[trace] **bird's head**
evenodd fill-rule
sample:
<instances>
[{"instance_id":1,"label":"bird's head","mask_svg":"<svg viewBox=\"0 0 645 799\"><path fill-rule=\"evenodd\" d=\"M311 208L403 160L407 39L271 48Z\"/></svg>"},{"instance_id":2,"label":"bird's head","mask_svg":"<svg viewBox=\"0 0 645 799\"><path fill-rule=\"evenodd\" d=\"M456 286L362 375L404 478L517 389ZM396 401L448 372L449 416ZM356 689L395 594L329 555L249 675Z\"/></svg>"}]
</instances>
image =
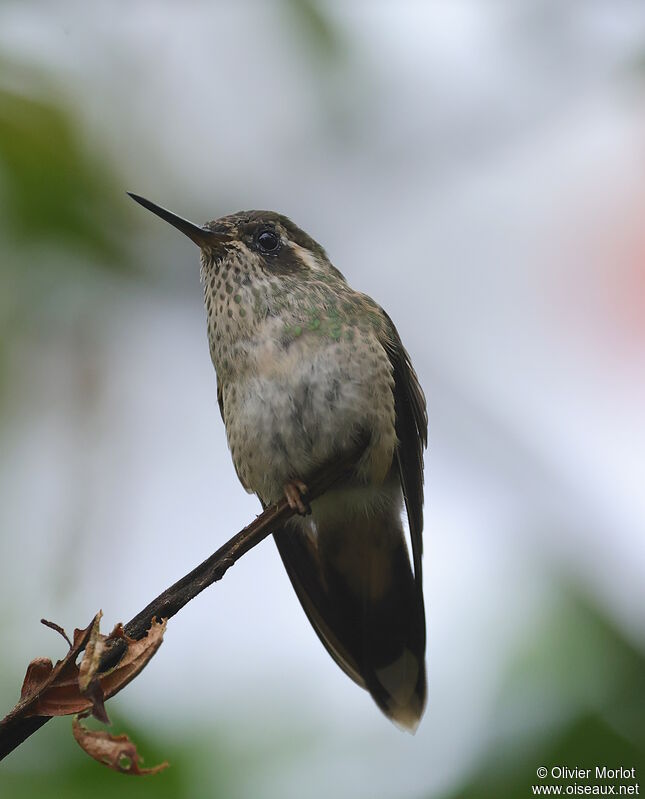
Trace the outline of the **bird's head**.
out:
<instances>
[{"instance_id":1,"label":"bird's head","mask_svg":"<svg viewBox=\"0 0 645 799\"><path fill-rule=\"evenodd\" d=\"M284 277L324 279L331 274L342 279L342 275L330 263L322 246L285 216L271 211L243 211L211 221L200 227L136 194L128 193L134 200L181 231L200 247L204 277L222 271L237 270L250 278L280 279Z\"/></svg>"}]
</instances>

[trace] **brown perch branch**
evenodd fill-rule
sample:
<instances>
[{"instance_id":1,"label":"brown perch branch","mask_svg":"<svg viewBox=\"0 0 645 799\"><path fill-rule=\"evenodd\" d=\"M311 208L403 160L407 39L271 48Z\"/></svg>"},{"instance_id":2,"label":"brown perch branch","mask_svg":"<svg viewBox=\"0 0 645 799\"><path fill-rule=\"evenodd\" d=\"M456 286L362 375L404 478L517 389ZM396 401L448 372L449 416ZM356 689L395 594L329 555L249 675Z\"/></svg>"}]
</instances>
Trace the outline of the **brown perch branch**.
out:
<instances>
[{"instance_id":1,"label":"brown perch branch","mask_svg":"<svg viewBox=\"0 0 645 799\"><path fill-rule=\"evenodd\" d=\"M124 630L129 637L139 640L145 636L154 618L170 618L206 588L223 577L228 568L259 543L294 514L285 498L268 508L246 527L230 539L206 560L163 592L125 625ZM16 716L10 715L0 722L0 761L9 754L48 721L50 717L38 716ZM306 501L314 500L351 472L357 461L363 447L359 447L356 451L328 464L309 483ZM104 672L116 665L125 651L125 646L121 641L105 653L101 661L100 671Z\"/></svg>"}]
</instances>

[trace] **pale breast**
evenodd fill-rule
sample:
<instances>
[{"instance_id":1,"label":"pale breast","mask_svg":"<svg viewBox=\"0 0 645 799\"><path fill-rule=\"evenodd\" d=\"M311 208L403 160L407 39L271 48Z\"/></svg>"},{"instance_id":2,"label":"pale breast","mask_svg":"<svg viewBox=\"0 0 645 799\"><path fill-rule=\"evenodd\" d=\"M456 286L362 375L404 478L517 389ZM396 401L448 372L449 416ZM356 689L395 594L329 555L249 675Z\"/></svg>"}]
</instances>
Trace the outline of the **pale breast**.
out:
<instances>
[{"instance_id":1,"label":"pale breast","mask_svg":"<svg viewBox=\"0 0 645 799\"><path fill-rule=\"evenodd\" d=\"M306 480L323 464L340 452L352 449L361 437L367 435L370 443L361 464L359 476L367 482L381 483L389 471L395 446L393 380L389 359L372 331L358 331L351 341L327 340L306 331L293 340L285 341L266 332L245 345L246 364L236 377L222 385L223 408L229 444L237 471L244 485L268 503L281 498L285 482L295 478Z\"/></svg>"}]
</instances>

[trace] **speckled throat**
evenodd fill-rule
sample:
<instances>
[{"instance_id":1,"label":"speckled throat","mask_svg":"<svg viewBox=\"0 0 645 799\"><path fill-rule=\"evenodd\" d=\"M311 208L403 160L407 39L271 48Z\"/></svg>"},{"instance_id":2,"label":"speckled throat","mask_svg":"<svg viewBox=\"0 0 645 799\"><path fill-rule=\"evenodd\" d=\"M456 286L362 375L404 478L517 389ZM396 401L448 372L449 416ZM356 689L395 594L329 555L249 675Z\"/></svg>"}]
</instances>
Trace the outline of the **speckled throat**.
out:
<instances>
[{"instance_id":1,"label":"speckled throat","mask_svg":"<svg viewBox=\"0 0 645 799\"><path fill-rule=\"evenodd\" d=\"M208 333L211 355L218 374L224 379L244 365L233 363L236 359L245 355L253 339L268 334L276 336L286 350L294 340L303 337L322 346L332 343L351 348L358 337L371 331L385 335L387 329L382 312L370 298L351 289L341 274L328 263L329 271L307 269L307 260L303 256L303 269L295 273L273 274L245 256L244 252L233 245L224 258L203 252L201 273L208 324Z\"/></svg>"}]
</instances>

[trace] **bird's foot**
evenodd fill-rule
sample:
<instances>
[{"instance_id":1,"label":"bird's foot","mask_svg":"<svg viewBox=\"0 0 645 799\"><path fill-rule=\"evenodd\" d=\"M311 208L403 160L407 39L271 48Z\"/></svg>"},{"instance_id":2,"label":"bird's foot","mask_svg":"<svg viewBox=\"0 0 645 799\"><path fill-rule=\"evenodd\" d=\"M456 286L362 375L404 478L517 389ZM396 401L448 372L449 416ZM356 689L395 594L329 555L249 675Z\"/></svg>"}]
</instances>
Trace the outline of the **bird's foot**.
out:
<instances>
[{"instance_id":1,"label":"bird's foot","mask_svg":"<svg viewBox=\"0 0 645 799\"><path fill-rule=\"evenodd\" d=\"M302 498L307 492L307 487L305 483L299 480L292 480L284 485L284 494L290 508L297 511L303 516L311 513L311 509L308 503L305 503Z\"/></svg>"}]
</instances>

